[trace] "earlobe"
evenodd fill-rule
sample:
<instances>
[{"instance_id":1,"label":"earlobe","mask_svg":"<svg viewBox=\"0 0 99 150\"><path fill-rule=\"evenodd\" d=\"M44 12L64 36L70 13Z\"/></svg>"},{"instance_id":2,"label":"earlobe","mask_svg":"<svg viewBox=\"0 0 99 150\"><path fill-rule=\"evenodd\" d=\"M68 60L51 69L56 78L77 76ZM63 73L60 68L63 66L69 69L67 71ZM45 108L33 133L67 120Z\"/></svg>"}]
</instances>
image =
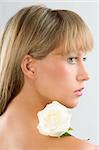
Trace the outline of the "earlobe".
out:
<instances>
[{"instance_id":1,"label":"earlobe","mask_svg":"<svg viewBox=\"0 0 99 150\"><path fill-rule=\"evenodd\" d=\"M21 63L21 68L24 75L31 79L35 79L36 77L36 68L35 61L30 55L26 55L23 59Z\"/></svg>"}]
</instances>

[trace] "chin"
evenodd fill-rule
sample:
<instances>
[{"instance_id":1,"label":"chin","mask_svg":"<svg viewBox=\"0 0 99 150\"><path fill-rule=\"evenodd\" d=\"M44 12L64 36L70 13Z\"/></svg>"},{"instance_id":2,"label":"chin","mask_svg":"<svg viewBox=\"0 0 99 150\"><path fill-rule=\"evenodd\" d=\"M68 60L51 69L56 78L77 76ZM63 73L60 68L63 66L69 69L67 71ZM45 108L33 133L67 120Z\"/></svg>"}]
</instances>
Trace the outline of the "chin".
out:
<instances>
[{"instance_id":1,"label":"chin","mask_svg":"<svg viewBox=\"0 0 99 150\"><path fill-rule=\"evenodd\" d=\"M66 103L65 101L64 105L68 108L74 108L78 105L78 101L72 101L74 102L70 102Z\"/></svg>"},{"instance_id":2,"label":"chin","mask_svg":"<svg viewBox=\"0 0 99 150\"><path fill-rule=\"evenodd\" d=\"M66 100L60 99L56 100L68 108L75 108L78 104L79 103L78 99L74 99L70 100L71 99L68 100L64 99Z\"/></svg>"},{"instance_id":3,"label":"chin","mask_svg":"<svg viewBox=\"0 0 99 150\"><path fill-rule=\"evenodd\" d=\"M66 106L67 108L71 108L71 109L76 107L78 105L69 105L71 106Z\"/></svg>"}]
</instances>

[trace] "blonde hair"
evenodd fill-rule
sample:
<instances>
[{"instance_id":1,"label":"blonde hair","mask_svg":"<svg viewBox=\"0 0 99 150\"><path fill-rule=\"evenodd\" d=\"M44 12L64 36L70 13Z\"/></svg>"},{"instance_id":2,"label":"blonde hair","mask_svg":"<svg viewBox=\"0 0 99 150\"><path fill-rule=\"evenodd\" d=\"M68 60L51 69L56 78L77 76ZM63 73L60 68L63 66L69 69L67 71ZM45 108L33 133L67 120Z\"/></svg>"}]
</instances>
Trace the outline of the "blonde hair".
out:
<instances>
[{"instance_id":1,"label":"blonde hair","mask_svg":"<svg viewBox=\"0 0 99 150\"><path fill-rule=\"evenodd\" d=\"M69 10L53 10L42 6L34 5L36 6L32 6L24 8L17 12L8 22L6 26L0 42L0 114L2 114L6 109L10 101L19 93L23 86L24 81L23 74L21 70L21 62L24 56L27 54L31 55L33 58L38 59L42 59L45 57L52 51L56 48L60 46L61 43L64 43L64 49L65 53L77 52L77 51L81 50L85 52L89 51L92 47L92 36L90 31L87 25L86 24L79 15Z\"/></svg>"}]
</instances>

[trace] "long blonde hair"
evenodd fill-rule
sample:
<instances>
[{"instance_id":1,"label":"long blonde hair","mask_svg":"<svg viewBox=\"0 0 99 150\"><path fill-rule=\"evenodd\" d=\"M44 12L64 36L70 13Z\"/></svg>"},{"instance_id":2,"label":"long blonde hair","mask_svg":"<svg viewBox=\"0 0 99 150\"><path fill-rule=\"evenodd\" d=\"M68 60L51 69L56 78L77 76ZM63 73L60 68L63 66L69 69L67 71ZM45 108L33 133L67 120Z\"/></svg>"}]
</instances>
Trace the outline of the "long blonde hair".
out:
<instances>
[{"instance_id":1,"label":"long blonde hair","mask_svg":"<svg viewBox=\"0 0 99 150\"><path fill-rule=\"evenodd\" d=\"M79 51L78 50L80 49L85 52L89 51L92 47L92 36L90 31L87 25L86 24L79 15L69 10L54 10L44 7L46 6L42 6L34 5L36 6L32 6L24 8L17 12L8 22L6 26L0 42L0 114L2 114L6 109L10 101L19 93L23 86L24 80L22 71L20 65L21 67L21 62L24 56L27 54L31 55L33 58L38 59L42 59L45 57L62 43L65 45L64 50L66 53Z\"/></svg>"}]
</instances>

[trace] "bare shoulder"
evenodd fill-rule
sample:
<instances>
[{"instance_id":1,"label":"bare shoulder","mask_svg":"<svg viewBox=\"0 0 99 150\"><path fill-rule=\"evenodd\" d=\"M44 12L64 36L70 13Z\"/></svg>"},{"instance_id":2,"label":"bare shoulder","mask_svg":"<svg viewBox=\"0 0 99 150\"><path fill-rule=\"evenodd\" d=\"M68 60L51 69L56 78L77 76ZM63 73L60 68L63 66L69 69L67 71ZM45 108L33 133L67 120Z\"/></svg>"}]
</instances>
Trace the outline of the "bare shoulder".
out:
<instances>
[{"instance_id":1,"label":"bare shoulder","mask_svg":"<svg viewBox=\"0 0 99 150\"><path fill-rule=\"evenodd\" d=\"M11 150L13 144L15 150L15 146L16 148L18 150L28 150L26 149L33 150L52 150L95 150L95 146L86 141L78 139L72 136L60 138L53 138L40 135L39 135L34 132L28 126L28 130L22 126L18 126L18 124L15 126L12 125L10 121L10 123L9 122L3 123L3 120L1 120L0 123L0 150L7 150L9 146ZM10 124L9 128L5 125L7 125Z\"/></svg>"},{"instance_id":2,"label":"bare shoulder","mask_svg":"<svg viewBox=\"0 0 99 150\"><path fill-rule=\"evenodd\" d=\"M64 150L68 148L68 150L75 150L73 149L78 150L95 150L95 145L92 144L84 140L81 140L71 136L72 137L65 137L61 140L60 141L61 144L59 144L60 146L59 145L57 150Z\"/></svg>"},{"instance_id":3,"label":"bare shoulder","mask_svg":"<svg viewBox=\"0 0 99 150\"><path fill-rule=\"evenodd\" d=\"M73 150L75 147L75 150L95 150L95 145L92 144L85 140L82 140L74 137L70 137L69 142L70 146L70 150ZM68 150L69 150L69 149L68 148Z\"/></svg>"},{"instance_id":4,"label":"bare shoulder","mask_svg":"<svg viewBox=\"0 0 99 150\"><path fill-rule=\"evenodd\" d=\"M78 144L77 145L77 150L79 149L80 150L95 150L95 145L85 140L76 139Z\"/></svg>"}]
</instances>

